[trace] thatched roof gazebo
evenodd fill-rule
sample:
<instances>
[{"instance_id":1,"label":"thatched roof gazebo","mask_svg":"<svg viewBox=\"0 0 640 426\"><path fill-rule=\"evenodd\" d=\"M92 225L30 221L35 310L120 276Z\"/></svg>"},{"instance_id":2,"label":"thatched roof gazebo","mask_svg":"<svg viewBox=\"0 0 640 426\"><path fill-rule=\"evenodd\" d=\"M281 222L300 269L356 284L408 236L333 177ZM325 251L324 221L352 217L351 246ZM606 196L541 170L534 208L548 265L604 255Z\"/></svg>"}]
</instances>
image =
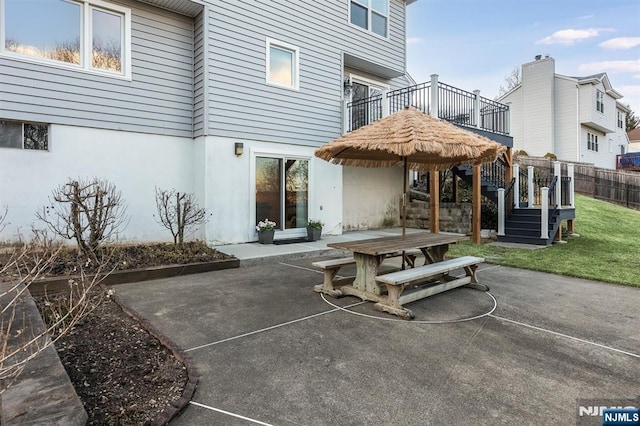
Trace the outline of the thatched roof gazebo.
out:
<instances>
[{"instance_id":1,"label":"thatched roof gazebo","mask_svg":"<svg viewBox=\"0 0 640 426\"><path fill-rule=\"evenodd\" d=\"M338 165L365 167L383 167L400 166L404 167L403 201L402 211L403 217L403 236L405 231L408 170L428 171L432 172L457 166L470 165L474 166L473 196L473 215L479 219L480 211L480 171L479 166L483 163L495 161L498 156L506 150L504 146L485 137L463 129L450 123L427 115L413 107L408 107L373 123L341 136L316 150L315 156ZM430 228L432 233L439 233L439 192L438 173L432 173L430 184L431 201L430 206ZM478 237L480 231L478 219Z\"/></svg>"}]
</instances>

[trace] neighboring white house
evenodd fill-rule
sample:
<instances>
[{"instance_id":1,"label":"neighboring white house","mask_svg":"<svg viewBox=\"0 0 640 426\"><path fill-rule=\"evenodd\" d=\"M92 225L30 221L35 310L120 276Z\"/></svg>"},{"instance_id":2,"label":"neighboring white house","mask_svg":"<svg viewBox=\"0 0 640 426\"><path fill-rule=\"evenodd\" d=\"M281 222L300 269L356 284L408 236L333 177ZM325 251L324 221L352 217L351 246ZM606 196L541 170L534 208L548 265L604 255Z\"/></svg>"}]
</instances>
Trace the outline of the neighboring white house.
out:
<instances>
[{"instance_id":1,"label":"neighboring white house","mask_svg":"<svg viewBox=\"0 0 640 426\"><path fill-rule=\"evenodd\" d=\"M616 169L616 155L628 152L628 141L625 129L625 118L629 110L618 101L623 96L614 89L605 73L582 77L565 76L555 73L555 60L551 57L537 56L534 61L522 65L521 83L496 100L510 105L511 119L511 133L514 143L514 151L524 150L530 156L543 156L549 153L556 155L559 160L592 163L598 167Z\"/></svg>"}]
</instances>

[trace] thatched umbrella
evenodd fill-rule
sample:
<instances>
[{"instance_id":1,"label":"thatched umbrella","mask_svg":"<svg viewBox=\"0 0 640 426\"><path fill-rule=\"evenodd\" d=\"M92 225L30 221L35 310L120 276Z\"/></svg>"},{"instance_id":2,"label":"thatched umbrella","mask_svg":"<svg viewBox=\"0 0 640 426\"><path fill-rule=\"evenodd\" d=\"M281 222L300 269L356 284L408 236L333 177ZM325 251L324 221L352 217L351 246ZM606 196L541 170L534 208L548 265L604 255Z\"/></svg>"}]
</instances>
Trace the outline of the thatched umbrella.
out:
<instances>
[{"instance_id":1,"label":"thatched umbrella","mask_svg":"<svg viewBox=\"0 0 640 426\"><path fill-rule=\"evenodd\" d=\"M403 205L403 216L402 225L404 238L406 225L406 209L408 170L433 171L466 165L479 165L486 162L492 162L507 149L502 145L487 138L442 120L431 117L413 107L408 107L389 116L341 136L316 150L315 156L335 164L348 166L371 167L387 167L399 165L404 166ZM438 194L432 194L432 205L434 197Z\"/></svg>"}]
</instances>

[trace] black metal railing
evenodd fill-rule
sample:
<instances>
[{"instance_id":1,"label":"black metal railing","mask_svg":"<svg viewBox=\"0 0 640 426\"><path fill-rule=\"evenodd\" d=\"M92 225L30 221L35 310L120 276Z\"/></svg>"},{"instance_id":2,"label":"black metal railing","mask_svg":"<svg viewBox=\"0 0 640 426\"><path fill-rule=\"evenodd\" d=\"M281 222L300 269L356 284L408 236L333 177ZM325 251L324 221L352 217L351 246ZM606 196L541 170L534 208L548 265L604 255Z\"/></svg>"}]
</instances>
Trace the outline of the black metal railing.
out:
<instances>
[{"instance_id":1,"label":"black metal railing","mask_svg":"<svg viewBox=\"0 0 640 426\"><path fill-rule=\"evenodd\" d=\"M505 218L510 216L515 206L514 191L515 183L515 179L514 177L505 189L504 195L505 199L505 206L504 204L505 212Z\"/></svg>"},{"instance_id":2,"label":"black metal railing","mask_svg":"<svg viewBox=\"0 0 640 426\"><path fill-rule=\"evenodd\" d=\"M534 205L538 206L542 204L542 188L545 187L549 188L551 193L551 188L552 182L553 184L557 177L534 177L533 182L534 186L533 203Z\"/></svg>"},{"instance_id":3,"label":"black metal railing","mask_svg":"<svg viewBox=\"0 0 640 426\"><path fill-rule=\"evenodd\" d=\"M389 101L389 113L392 114L408 106L413 106L426 114L430 114L430 83L422 83L416 85L388 92L387 97Z\"/></svg>"},{"instance_id":4,"label":"black metal railing","mask_svg":"<svg viewBox=\"0 0 640 426\"><path fill-rule=\"evenodd\" d=\"M557 177L553 177L551 182L548 187L548 206L550 209L554 209L558 208L558 206L556 202L556 195L555 197L556 189L556 184L558 180Z\"/></svg>"},{"instance_id":5,"label":"black metal railing","mask_svg":"<svg viewBox=\"0 0 640 426\"><path fill-rule=\"evenodd\" d=\"M479 128L496 133L508 135L509 133L509 108L508 106L484 97L479 97L480 109L480 119Z\"/></svg>"},{"instance_id":6,"label":"black metal railing","mask_svg":"<svg viewBox=\"0 0 640 426\"><path fill-rule=\"evenodd\" d=\"M431 81L391 91L386 94L386 100L388 104L388 111L383 111L383 103L380 95L347 104L348 125L347 133L381 118L385 113L392 114L408 106L412 106L429 115L434 107L431 102L432 91L437 89L438 101L438 117L462 126L469 126L500 134L509 134L509 110L508 106L467 91L439 82L437 88L431 87Z\"/></svg>"},{"instance_id":7,"label":"black metal railing","mask_svg":"<svg viewBox=\"0 0 640 426\"><path fill-rule=\"evenodd\" d=\"M467 126L477 127L476 118L474 112L476 94L442 83L438 84L438 97L439 101L438 110L438 117L451 122L462 125Z\"/></svg>"},{"instance_id":8,"label":"black metal railing","mask_svg":"<svg viewBox=\"0 0 640 426\"><path fill-rule=\"evenodd\" d=\"M378 120L382 118L383 114L382 101L382 96L376 96L348 103L347 107L348 121L348 129L352 131Z\"/></svg>"},{"instance_id":9,"label":"black metal railing","mask_svg":"<svg viewBox=\"0 0 640 426\"><path fill-rule=\"evenodd\" d=\"M499 157L497 160L491 163L485 163L481 165L482 180L489 183L494 185L497 188L505 188L505 182L506 170L507 166L505 162Z\"/></svg>"},{"instance_id":10,"label":"black metal railing","mask_svg":"<svg viewBox=\"0 0 640 426\"><path fill-rule=\"evenodd\" d=\"M528 171L521 169L519 169L519 199L515 201L519 208L523 203L527 205L529 200L528 179Z\"/></svg>"},{"instance_id":11,"label":"black metal railing","mask_svg":"<svg viewBox=\"0 0 640 426\"><path fill-rule=\"evenodd\" d=\"M561 176L561 204L562 206L566 206L570 205L571 198L570 197L570 191L571 177L567 176Z\"/></svg>"}]
</instances>

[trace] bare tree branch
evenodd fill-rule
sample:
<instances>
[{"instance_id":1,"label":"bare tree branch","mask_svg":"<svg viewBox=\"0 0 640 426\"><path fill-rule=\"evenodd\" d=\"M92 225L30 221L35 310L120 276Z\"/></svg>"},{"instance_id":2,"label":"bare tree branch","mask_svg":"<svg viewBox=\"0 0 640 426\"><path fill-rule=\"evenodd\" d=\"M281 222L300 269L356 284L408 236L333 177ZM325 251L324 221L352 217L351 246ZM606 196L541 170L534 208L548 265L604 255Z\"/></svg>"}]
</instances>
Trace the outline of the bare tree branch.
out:
<instances>
[{"instance_id":1,"label":"bare tree branch","mask_svg":"<svg viewBox=\"0 0 640 426\"><path fill-rule=\"evenodd\" d=\"M519 67L515 67L506 77L505 75L505 80L506 86L501 85L499 89L498 96L504 95L506 93L520 84L522 80L521 71Z\"/></svg>"},{"instance_id":2,"label":"bare tree branch","mask_svg":"<svg viewBox=\"0 0 640 426\"><path fill-rule=\"evenodd\" d=\"M191 193L182 193L173 189L171 190L163 190L155 187L156 202L159 224L169 230L173 237L175 245L181 246L184 240L185 230L197 225L201 225L207 222L207 217L206 210L198 206L195 195Z\"/></svg>"},{"instance_id":3,"label":"bare tree branch","mask_svg":"<svg viewBox=\"0 0 640 426\"><path fill-rule=\"evenodd\" d=\"M81 254L96 256L97 250L100 244L116 236L119 231L126 226L127 218L125 214L126 206L121 195L114 185L105 180L94 178L90 181L71 179L66 183L53 190L50 200L53 205L44 207L35 216L44 222L56 234L66 239L75 239Z\"/></svg>"},{"instance_id":4,"label":"bare tree branch","mask_svg":"<svg viewBox=\"0 0 640 426\"><path fill-rule=\"evenodd\" d=\"M25 307L30 296L27 291L30 285L37 281L52 267L59 255L62 245L48 238L45 232L35 230L33 240L19 249L15 249L8 262L0 266L0 393L7 389L21 373L27 363L69 331L85 316L101 302L102 293L94 291L98 284L111 272L105 270L106 261L100 264L96 273L89 276L81 272L79 279L69 281L69 290L57 294L53 304L47 296L45 303L47 318L47 326L43 329L34 327L26 313Z\"/></svg>"}]
</instances>

